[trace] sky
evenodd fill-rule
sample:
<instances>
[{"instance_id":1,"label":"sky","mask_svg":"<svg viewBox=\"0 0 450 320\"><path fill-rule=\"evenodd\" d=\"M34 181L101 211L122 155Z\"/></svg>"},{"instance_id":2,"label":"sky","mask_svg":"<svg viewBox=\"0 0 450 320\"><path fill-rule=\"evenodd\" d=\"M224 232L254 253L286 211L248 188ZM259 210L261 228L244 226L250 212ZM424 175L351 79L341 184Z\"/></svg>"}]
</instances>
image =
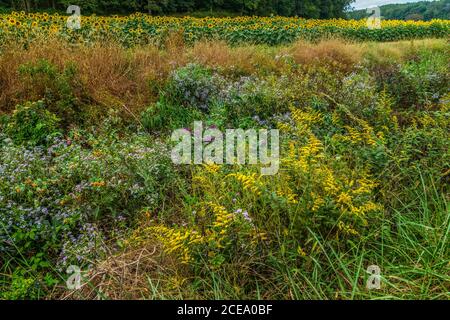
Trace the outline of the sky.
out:
<instances>
[{"instance_id":1,"label":"sky","mask_svg":"<svg viewBox=\"0 0 450 320\"><path fill-rule=\"evenodd\" d=\"M351 5L357 9L364 9L373 6L378 6L387 4L402 3L413 2L424 1L422 0L357 0Z\"/></svg>"}]
</instances>

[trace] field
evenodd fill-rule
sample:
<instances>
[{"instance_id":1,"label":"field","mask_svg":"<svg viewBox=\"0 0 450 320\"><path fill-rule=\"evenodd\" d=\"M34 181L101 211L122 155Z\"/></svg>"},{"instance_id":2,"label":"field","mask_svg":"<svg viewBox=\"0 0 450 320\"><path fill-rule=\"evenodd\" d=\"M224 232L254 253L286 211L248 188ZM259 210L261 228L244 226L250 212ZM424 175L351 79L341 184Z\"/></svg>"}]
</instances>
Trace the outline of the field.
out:
<instances>
[{"instance_id":1,"label":"field","mask_svg":"<svg viewBox=\"0 0 450 320\"><path fill-rule=\"evenodd\" d=\"M63 26L67 17L17 13L0 17L0 299L448 299L450 278L449 143L450 115L448 21L414 22L386 21L380 30L368 30L363 21L244 17L215 19L163 18L135 15L127 17L83 17L81 30L71 30ZM178 165L170 158L174 145L171 135L177 129L195 133L195 121L202 121L205 130L248 129L279 129L279 169L274 175L262 175L262 164L218 164ZM380 269L380 287L368 287L370 265ZM82 274L81 288L70 287L66 281L79 269ZM206 133L200 144L205 147L215 142Z\"/></svg>"},{"instance_id":2,"label":"field","mask_svg":"<svg viewBox=\"0 0 450 320\"><path fill-rule=\"evenodd\" d=\"M414 21L408 21L388 20L382 21L381 29L368 29L367 24L367 19L357 20L347 20L341 19L321 20L279 17L194 18L188 16L183 18L150 16L141 14L122 17L117 16L109 17L86 16L81 18L81 29L69 29L66 24L67 16L40 14L27 14L23 12L9 15L0 15L0 39L19 39L29 41L37 37L45 36L49 34L57 34L74 42L82 42L109 39L113 39L127 46L131 46L137 44L161 42L166 38L168 33L182 30L186 43L208 39L223 40L233 44L240 43L252 43L273 45L287 43L300 39L314 40L337 36L351 40L366 41L395 41L408 39L437 38L449 37L450 31L450 20Z\"/></svg>"}]
</instances>

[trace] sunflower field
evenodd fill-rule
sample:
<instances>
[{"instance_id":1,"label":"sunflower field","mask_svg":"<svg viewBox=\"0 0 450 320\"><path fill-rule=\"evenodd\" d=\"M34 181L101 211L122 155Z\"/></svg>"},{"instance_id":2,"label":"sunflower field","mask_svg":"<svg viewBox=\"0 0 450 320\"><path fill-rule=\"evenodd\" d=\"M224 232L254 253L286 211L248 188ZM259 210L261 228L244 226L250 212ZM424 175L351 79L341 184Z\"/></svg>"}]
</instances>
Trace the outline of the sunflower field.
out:
<instances>
[{"instance_id":1,"label":"sunflower field","mask_svg":"<svg viewBox=\"0 0 450 320\"><path fill-rule=\"evenodd\" d=\"M446 20L418 21L408 21L390 20L382 21L380 29L369 29L366 20L355 20L333 19L325 20L279 17L248 17L206 18L155 16L137 13L127 16L120 16L102 17L93 15L81 17L81 29L72 29L67 27L68 16L58 14L14 12L10 14L0 15L0 40L22 40L29 41L37 37L52 35L58 35L73 42L86 42L108 38L116 40L125 45L130 46L135 44L152 43L165 38L171 32L182 32L185 41L194 42L198 40L213 39L224 40L231 44L240 43L251 43L275 45L292 42L298 39L314 40L332 37L337 37L360 41L394 41L410 39L433 38L443 38L448 37L450 30L450 22Z\"/></svg>"}]
</instances>

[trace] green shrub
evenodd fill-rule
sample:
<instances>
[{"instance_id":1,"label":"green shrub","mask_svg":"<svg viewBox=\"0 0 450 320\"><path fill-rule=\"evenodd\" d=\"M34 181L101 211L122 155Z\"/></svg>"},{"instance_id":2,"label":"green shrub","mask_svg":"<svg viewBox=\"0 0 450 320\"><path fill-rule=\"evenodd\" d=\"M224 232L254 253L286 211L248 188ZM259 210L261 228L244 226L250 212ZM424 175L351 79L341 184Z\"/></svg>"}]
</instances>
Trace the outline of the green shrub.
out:
<instances>
[{"instance_id":1,"label":"green shrub","mask_svg":"<svg viewBox=\"0 0 450 320\"><path fill-rule=\"evenodd\" d=\"M40 99L44 100L50 111L54 113L62 120L62 124L67 127L74 123L80 123L86 116L77 96L82 92L81 84L76 79L76 67L74 63L67 63L62 70L47 60L43 59L35 63L27 63L19 67L19 74L26 90L25 94L31 99L35 100Z\"/></svg>"},{"instance_id":2,"label":"green shrub","mask_svg":"<svg viewBox=\"0 0 450 320\"><path fill-rule=\"evenodd\" d=\"M60 121L58 117L45 108L46 107L43 101L39 101L37 102L29 102L17 106L6 126L6 132L14 142L21 144L42 145L46 145L56 136L60 135L59 125Z\"/></svg>"},{"instance_id":3,"label":"green shrub","mask_svg":"<svg viewBox=\"0 0 450 320\"><path fill-rule=\"evenodd\" d=\"M171 130L190 126L195 120L201 120L204 116L200 110L194 107L177 105L173 103L163 94L158 102L147 108L141 115L141 122L146 130L150 132L166 132Z\"/></svg>"},{"instance_id":4,"label":"green shrub","mask_svg":"<svg viewBox=\"0 0 450 320\"><path fill-rule=\"evenodd\" d=\"M220 76L215 75L209 70L197 64L188 64L188 65L177 70L172 74L166 91L173 102L183 106L194 107L206 112L210 109L212 101L217 97L223 84L223 80Z\"/></svg>"},{"instance_id":5,"label":"green shrub","mask_svg":"<svg viewBox=\"0 0 450 320\"><path fill-rule=\"evenodd\" d=\"M404 108L424 108L437 105L439 101L448 91L450 81L450 77L448 71L448 54L421 50L415 59L410 60L401 65L397 72L393 73L389 81L387 88L392 95L398 100L398 105Z\"/></svg>"},{"instance_id":6,"label":"green shrub","mask_svg":"<svg viewBox=\"0 0 450 320\"><path fill-rule=\"evenodd\" d=\"M289 107L289 94L291 87L287 86L288 78L271 76L263 79L255 78L243 78L235 82L227 89L223 95L224 105L229 123L239 127L241 123L253 119L256 121L252 124L258 123L265 126L273 116L282 113L287 112Z\"/></svg>"},{"instance_id":7,"label":"green shrub","mask_svg":"<svg viewBox=\"0 0 450 320\"><path fill-rule=\"evenodd\" d=\"M48 273L55 277L55 271L61 271L71 264L86 266L94 259L105 255L105 242L126 231L125 227L133 226L138 222L143 212L155 212L167 202L176 200L177 196L174 189L181 190L184 186L178 183L178 176L174 170L166 147L157 141L153 141L145 134L135 134L124 140L117 141L113 132L110 136L96 136L84 131L75 130L69 133L70 138L64 139L57 137L49 141L50 146L18 146L6 139L0 146L0 265L4 274L19 268L31 270L39 283L44 283ZM7 288L11 286L11 279L4 280L0 275L0 292L5 281Z\"/></svg>"},{"instance_id":8,"label":"green shrub","mask_svg":"<svg viewBox=\"0 0 450 320\"><path fill-rule=\"evenodd\" d=\"M11 284L7 289L0 293L0 299L9 300L38 299L38 293L37 295L38 290L35 279L31 278L32 277L27 277L16 271L11 276Z\"/></svg>"}]
</instances>

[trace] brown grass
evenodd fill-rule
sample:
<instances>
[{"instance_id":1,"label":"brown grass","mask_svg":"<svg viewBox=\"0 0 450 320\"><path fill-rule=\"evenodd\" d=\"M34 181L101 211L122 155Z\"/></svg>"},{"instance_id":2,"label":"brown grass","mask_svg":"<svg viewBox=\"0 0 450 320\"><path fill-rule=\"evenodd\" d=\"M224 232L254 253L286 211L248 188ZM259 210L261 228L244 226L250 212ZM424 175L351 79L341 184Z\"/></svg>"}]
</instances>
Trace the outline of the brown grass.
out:
<instances>
[{"instance_id":1,"label":"brown grass","mask_svg":"<svg viewBox=\"0 0 450 320\"><path fill-rule=\"evenodd\" d=\"M295 43L287 49L287 53L291 55L293 59L297 64L306 65L312 65L323 64L332 66L347 72L353 69L362 59L364 51L363 45L359 44L346 42L338 39L323 40L317 44L313 44L305 41L299 41Z\"/></svg>"},{"instance_id":2,"label":"brown grass","mask_svg":"<svg viewBox=\"0 0 450 320\"><path fill-rule=\"evenodd\" d=\"M35 63L44 58L62 70L69 63L73 63L78 70L75 81L79 86L74 94L82 103L100 111L110 108L122 109L124 105L128 111L137 114L158 99L160 90L173 70L190 62L196 62L212 68L220 69L224 74L245 75L289 74L292 61L300 65L313 66L325 66L339 71L350 72L365 58L377 60L381 66L385 65L388 73L391 62L404 59L407 52L415 52L410 48L419 48L423 46L441 48L447 44L442 40L424 40L389 43L352 43L337 39L324 40L316 44L303 41L299 41L291 45L282 47L274 47L251 45L232 47L221 41L209 41L199 42L191 47L186 46L180 33L172 33L161 46L147 45L127 49L114 42L105 42L89 45L71 45L55 39L36 41L26 49L18 45L2 46L0 57L0 112L11 112L17 104L30 100L42 99L46 89L45 83L28 84L19 77L18 67L26 63Z\"/></svg>"},{"instance_id":3,"label":"brown grass","mask_svg":"<svg viewBox=\"0 0 450 320\"><path fill-rule=\"evenodd\" d=\"M0 59L0 112L10 112L18 104L28 100L39 100L45 95L46 83L35 83L31 86L19 76L18 70L21 65L28 64L35 64L41 60L45 60L57 67L60 72L70 63L76 66L77 72L74 80L82 87L79 91L74 93L78 99L82 99L84 103L96 105L103 107L116 107L125 103L129 109L137 112L148 106L148 104L157 99L158 89L164 82L171 70L185 64L185 49L173 42L169 42L164 51L152 46L139 47L132 49L126 49L113 42L109 43L105 42L100 44L71 46L60 41L35 42L26 50L14 44L3 48Z\"/></svg>"},{"instance_id":4,"label":"brown grass","mask_svg":"<svg viewBox=\"0 0 450 320\"><path fill-rule=\"evenodd\" d=\"M250 45L234 47L231 47L222 41L203 41L195 44L190 51L191 60L203 65L213 68L220 68L223 72L227 73L248 75L255 74L281 73L286 67L285 62L276 58L276 49L263 46Z\"/></svg>"},{"instance_id":5,"label":"brown grass","mask_svg":"<svg viewBox=\"0 0 450 320\"><path fill-rule=\"evenodd\" d=\"M95 265L95 268L82 275L81 289L75 290L68 290L64 287L59 288L53 295L62 300L82 300L111 299L116 300L139 299L149 295L149 285L147 275L153 274L164 269L164 264L160 258L160 247L157 245L148 245L137 248L126 250L125 252L111 256Z\"/></svg>"},{"instance_id":6,"label":"brown grass","mask_svg":"<svg viewBox=\"0 0 450 320\"><path fill-rule=\"evenodd\" d=\"M19 66L28 63L35 63L40 60L45 59L58 66L64 65L64 62L69 60L67 48L61 43L54 42L52 43L45 43L37 42L30 45L29 50L24 50L19 46L13 44L5 48L0 56L0 86L2 89L0 92L0 111L8 111L13 109L16 104L22 101L34 98L34 93L29 90L21 80L18 73Z\"/></svg>"}]
</instances>

